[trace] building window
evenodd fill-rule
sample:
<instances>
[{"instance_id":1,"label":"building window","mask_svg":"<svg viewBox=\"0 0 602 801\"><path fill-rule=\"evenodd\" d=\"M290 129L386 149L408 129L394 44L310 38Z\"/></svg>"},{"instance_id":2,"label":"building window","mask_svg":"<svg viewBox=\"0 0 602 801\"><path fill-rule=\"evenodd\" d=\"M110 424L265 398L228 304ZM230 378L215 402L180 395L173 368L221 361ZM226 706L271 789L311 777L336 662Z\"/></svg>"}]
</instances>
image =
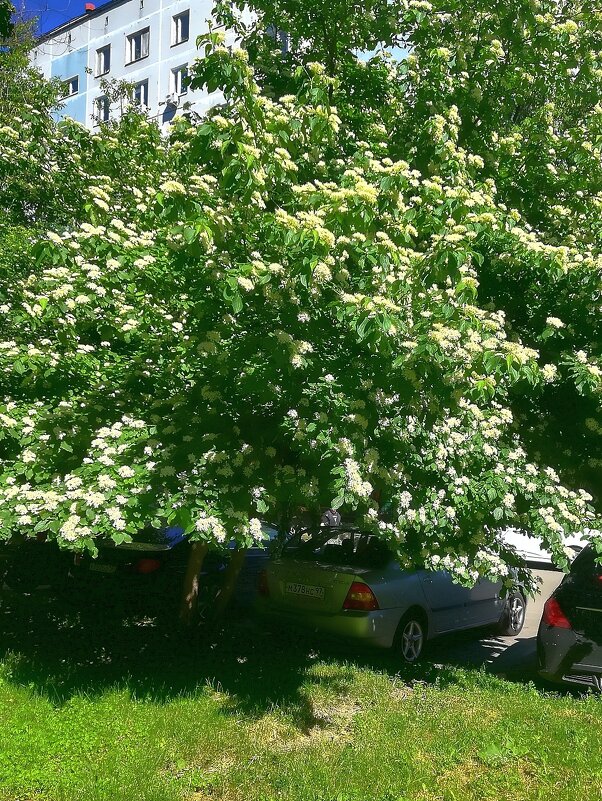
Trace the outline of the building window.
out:
<instances>
[{"instance_id":1,"label":"building window","mask_svg":"<svg viewBox=\"0 0 602 801\"><path fill-rule=\"evenodd\" d=\"M110 70L111 52L111 48L110 44L96 50L96 77L107 74Z\"/></svg>"},{"instance_id":2,"label":"building window","mask_svg":"<svg viewBox=\"0 0 602 801\"><path fill-rule=\"evenodd\" d=\"M150 29L147 28L143 30L128 36L127 37L127 47L126 52L127 58L126 63L132 63L141 60L149 55Z\"/></svg>"},{"instance_id":3,"label":"building window","mask_svg":"<svg viewBox=\"0 0 602 801\"><path fill-rule=\"evenodd\" d=\"M109 121L110 115L110 99L106 96L101 96L96 99L95 104L95 118L96 122L105 122Z\"/></svg>"},{"instance_id":4,"label":"building window","mask_svg":"<svg viewBox=\"0 0 602 801\"><path fill-rule=\"evenodd\" d=\"M171 91L179 95L187 94L188 90L188 65L183 65L171 70Z\"/></svg>"},{"instance_id":5,"label":"building window","mask_svg":"<svg viewBox=\"0 0 602 801\"><path fill-rule=\"evenodd\" d=\"M75 76L70 78L63 82L63 97L69 97L78 94L79 90L79 76Z\"/></svg>"},{"instance_id":6,"label":"building window","mask_svg":"<svg viewBox=\"0 0 602 801\"><path fill-rule=\"evenodd\" d=\"M142 107L148 108L148 95L149 85L148 78L134 85L132 93L132 102Z\"/></svg>"},{"instance_id":7,"label":"building window","mask_svg":"<svg viewBox=\"0 0 602 801\"><path fill-rule=\"evenodd\" d=\"M189 40L190 26L189 24L190 20L190 12L188 10L172 17L172 46Z\"/></svg>"}]
</instances>

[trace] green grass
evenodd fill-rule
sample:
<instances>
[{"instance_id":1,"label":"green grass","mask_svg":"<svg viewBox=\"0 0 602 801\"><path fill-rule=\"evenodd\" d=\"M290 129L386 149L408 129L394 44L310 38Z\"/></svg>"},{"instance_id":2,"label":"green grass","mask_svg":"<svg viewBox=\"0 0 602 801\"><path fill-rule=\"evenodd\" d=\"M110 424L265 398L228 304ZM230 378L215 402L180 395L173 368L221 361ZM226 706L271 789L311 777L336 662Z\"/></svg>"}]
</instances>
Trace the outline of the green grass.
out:
<instances>
[{"instance_id":1,"label":"green grass","mask_svg":"<svg viewBox=\"0 0 602 801\"><path fill-rule=\"evenodd\" d=\"M402 670L392 655L377 653L359 654L286 634L270 635L240 621L221 634L196 630L185 636L153 625L120 624L113 619L100 626L94 614L87 620L52 606L25 606L19 611L0 609L0 801L273 801L459 801L602 800L602 701L597 697L547 692L538 686L505 681L482 671L432 665Z\"/></svg>"}]
</instances>

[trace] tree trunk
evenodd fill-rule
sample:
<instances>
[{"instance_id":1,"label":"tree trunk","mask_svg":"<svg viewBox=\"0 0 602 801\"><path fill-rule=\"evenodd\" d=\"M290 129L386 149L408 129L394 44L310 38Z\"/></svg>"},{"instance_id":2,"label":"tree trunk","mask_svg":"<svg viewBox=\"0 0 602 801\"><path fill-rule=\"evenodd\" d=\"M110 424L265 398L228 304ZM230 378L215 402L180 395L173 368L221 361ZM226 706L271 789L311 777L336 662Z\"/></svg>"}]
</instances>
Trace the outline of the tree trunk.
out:
<instances>
[{"instance_id":1,"label":"tree trunk","mask_svg":"<svg viewBox=\"0 0 602 801\"><path fill-rule=\"evenodd\" d=\"M213 611L212 617L217 620L221 619L232 597L242 567L247 553L247 548L236 549L233 553L226 569L224 573L222 585L216 597L215 605Z\"/></svg>"},{"instance_id":2,"label":"tree trunk","mask_svg":"<svg viewBox=\"0 0 602 801\"><path fill-rule=\"evenodd\" d=\"M204 559L208 549L207 543L203 542L193 542L191 548L185 575L179 613L179 619L181 624L188 627L192 622L197 612L198 606L199 582L199 576Z\"/></svg>"}]
</instances>

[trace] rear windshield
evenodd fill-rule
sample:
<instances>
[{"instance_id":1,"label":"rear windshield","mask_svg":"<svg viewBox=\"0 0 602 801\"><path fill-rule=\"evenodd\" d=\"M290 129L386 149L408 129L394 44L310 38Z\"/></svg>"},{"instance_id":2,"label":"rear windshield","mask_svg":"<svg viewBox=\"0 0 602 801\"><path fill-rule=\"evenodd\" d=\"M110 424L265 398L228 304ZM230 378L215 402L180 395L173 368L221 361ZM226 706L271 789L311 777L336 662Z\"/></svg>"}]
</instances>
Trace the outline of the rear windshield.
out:
<instances>
[{"instance_id":1,"label":"rear windshield","mask_svg":"<svg viewBox=\"0 0 602 801\"><path fill-rule=\"evenodd\" d=\"M597 576L602 575L602 562L597 560L601 558L596 554L591 546L584 548L574 560L571 567L571 574L586 576Z\"/></svg>"},{"instance_id":2,"label":"rear windshield","mask_svg":"<svg viewBox=\"0 0 602 801\"><path fill-rule=\"evenodd\" d=\"M317 562L321 564L346 565L377 568L383 567L392 559L392 555L386 543L381 539L372 533L338 529L334 530L329 527L314 530L304 530L294 534L284 547L282 557L291 558Z\"/></svg>"},{"instance_id":3,"label":"rear windshield","mask_svg":"<svg viewBox=\"0 0 602 801\"><path fill-rule=\"evenodd\" d=\"M173 547L181 542L184 538L183 528L174 526L160 529L148 527L139 531L132 536L133 542L144 543Z\"/></svg>"}]
</instances>

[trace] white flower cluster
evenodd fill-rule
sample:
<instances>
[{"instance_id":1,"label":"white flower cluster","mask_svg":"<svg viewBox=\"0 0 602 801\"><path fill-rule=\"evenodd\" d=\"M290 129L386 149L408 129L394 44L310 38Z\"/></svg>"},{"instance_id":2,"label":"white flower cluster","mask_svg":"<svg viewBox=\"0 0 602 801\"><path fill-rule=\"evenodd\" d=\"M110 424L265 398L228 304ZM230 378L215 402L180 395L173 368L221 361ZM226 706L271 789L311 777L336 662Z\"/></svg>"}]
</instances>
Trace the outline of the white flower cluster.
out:
<instances>
[{"instance_id":1,"label":"white flower cluster","mask_svg":"<svg viewBox=\"0 0 602 801\"><path fill-rule=\"evenodd\" d=\"M62 539L68 542L75 542L86 537L90 537L92 533L89 527L82 524L81 517L76 514L72 514L60 528L59 533Z\"/></svg>"},{"instance_id":2,"label":"white flower cluster","mask_svg":"<svg viewBox=\"0 0 602 801\"><path fill-rule=\"evenodd\" d=\"M251 536L254 541L259 543L264 541L266 538L266 536L262 529L261 522L258 518L250 518L248 524L246 528L247 533Z\"/></svg>"},{"instance_id":3,"label":"white flower cluster","mask_svg":"<svg viewBox=\"0 0 602 801\"><path fill-rule=\"evenodd\" d=\"M344 465L346 484L346 488L351 494L361 498L366 498L370 496L373 490L372 485L367 481L363 480L360 472L358 463L350 457L344 460Z\"/></svg>"},{"instance_id":4,"label":"white flower cluster","mask_svg":"<svg viewBox=\"0 0 602 801\"><path fill-rule=\"evenodd\" d=\"M208 515L202 511L195 524L195 530L202 535L203 539L209 540L213 539L217 544L221 544L225 543L227 537L227 533L225 528L221 521L215 515Z\"/></svg>"}]
</instances>

